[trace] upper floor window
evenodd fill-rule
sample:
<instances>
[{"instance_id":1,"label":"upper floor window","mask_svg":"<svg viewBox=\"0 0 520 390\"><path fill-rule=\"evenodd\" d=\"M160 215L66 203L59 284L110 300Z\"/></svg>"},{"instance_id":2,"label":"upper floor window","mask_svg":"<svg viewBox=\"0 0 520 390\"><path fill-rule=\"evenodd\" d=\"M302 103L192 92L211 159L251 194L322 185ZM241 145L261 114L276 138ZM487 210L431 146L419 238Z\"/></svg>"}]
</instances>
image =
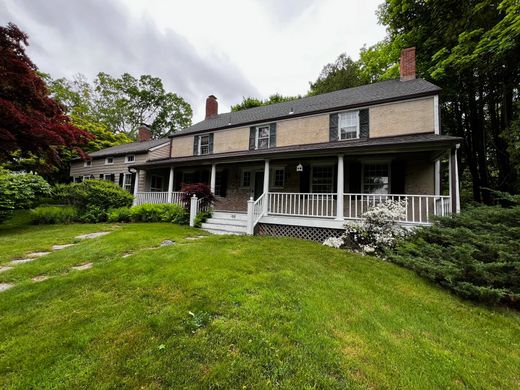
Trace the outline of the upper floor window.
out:
<instances>
[{"instance_id":1,"label":"upper floor window","mask_svg":"<svg viewBox=\"0 0 520 390\"><path fill-rule=\"evenodd\" d=\"M105 165L110 165L114 164L114 158L112 157L106 157L105 161Z\"/></svg>"},{"instance_id":2,"label":"upper floor window","mask_svg":"<svg viewBox=\"0 0 520 390\"><path fill-rule=\"evenodd\" d=\"M209 154L210 135L203 135L201 136L199 136L199 145L198 154L200 155L204 155Z\"/></svg>"},{"instance_id":3,"label":"upper floor window","mask_svg":"<svg viewBox=\"0 0 520 390\"><path fill-rule=\"evenodd\" d=\"M342 140L352 139L359 138L359 111L350 111L338 114L339 139Z\"/></svg>"},{"instance_id":4,"label":"upper floor window","mask_svg":"<svg viewBox=\"0 0 520 390\"><path fill-rule=\"evenodd\" d=\"M91 167L92 165L92 160L85 160L83 166L86 167Z\"/></svg>"},{"instance_id":5,"label":"upper floor window","mask_svg":"<svg viewBox=\"0 0 520 390\"><path fill-rule=\"evenodd\" d=\"M256 130L256 149L268 149L270 146L270 127L271 126L268 125L264 126L258 126Z\"/></svg>"},{"instance_id":6,"label":"upper floor window","mask_svg":"<svg viewBox=\"0 0 520 390\"><path fill-rule=\"evenodd\" d=\"M389 194L389 171L390 171L388 163L365 163L363 166L363 193L374 194Z\"/></svg>"},{"instance_id":7,"label":"upper floor window","mask_svg":"<svg viewBox=\"0 0 520 390\"><path fill-rule=\"evenodd\" d=\"M125 163L130 163L135 162L135 155L126 155L125 158Z\"/></svg>"}]
</instances>

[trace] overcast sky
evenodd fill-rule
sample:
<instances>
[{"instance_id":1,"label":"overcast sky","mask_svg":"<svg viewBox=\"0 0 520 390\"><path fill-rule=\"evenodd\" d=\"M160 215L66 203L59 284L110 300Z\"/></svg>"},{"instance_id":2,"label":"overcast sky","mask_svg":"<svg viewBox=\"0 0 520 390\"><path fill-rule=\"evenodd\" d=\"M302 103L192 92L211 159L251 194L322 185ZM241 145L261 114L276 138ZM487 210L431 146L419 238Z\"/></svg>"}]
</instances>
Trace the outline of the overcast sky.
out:
<instances>
[{"instance_id":1,"label":"overcast sky","mask_svg":"<svg viewBox=\"0 0 520 390\"><path fill-rule=\"evenodd\" d=\"M126 72L134 75L149 74L160 77L169 91L176 92L193 106L195 122L203 119L205 99L210 93L218 97L220 113L229 111L229 106L241 101L244 96L264 98L276 92L286 95L306 94L310 82L316 79L324 65L334 60L344 51L356 59L363 44L372 45L384 37L385 29L377 23L375 12L382 0L251 0L189 1L155 0L0 0L0 23L14 22L30 36L29 56L42 71L49 73L55 78L82 73L92 80L101 70L116 76Z\"/></svg>"}]
</instances>

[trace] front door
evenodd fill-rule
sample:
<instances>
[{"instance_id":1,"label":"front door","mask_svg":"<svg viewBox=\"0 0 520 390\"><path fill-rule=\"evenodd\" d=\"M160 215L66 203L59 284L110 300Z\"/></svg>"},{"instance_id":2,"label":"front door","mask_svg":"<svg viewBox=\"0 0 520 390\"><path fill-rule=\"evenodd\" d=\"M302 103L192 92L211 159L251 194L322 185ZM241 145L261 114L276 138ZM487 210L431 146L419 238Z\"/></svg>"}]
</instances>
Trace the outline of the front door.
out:
<instances>
[{"instance_id":1,"label":"front door","mask_svg":"<svg viewBox=\"0 0 520 390\"><path fill-rule=\"evenodd\" d=\"M259 198L262 194L263 192L264 172L262 171L259 171L255 172L254 194L254 198L255 200Z\"/></svg>"}]
</instances>

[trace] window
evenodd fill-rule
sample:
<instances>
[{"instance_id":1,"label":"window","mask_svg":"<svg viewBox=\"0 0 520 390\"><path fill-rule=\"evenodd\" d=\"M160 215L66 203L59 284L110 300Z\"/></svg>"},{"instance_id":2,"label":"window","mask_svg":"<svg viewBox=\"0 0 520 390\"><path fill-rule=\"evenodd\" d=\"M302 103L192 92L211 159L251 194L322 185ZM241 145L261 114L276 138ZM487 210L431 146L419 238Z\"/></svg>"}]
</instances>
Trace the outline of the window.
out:
<instances>
[{"instance_id":1,"label":"window","mask_svg":"<svg viewBox=\"0 0 520 390\"><path fill-rule=\"evenodd\" d=\"M91 179L91 176L87 175L83 176L82 177L79 181L80 182L82 181Z\"/></svg>"},{"instance_id":2,"label":"window","mask_svg":"<svg viewBox=\"0 0 520 390\"><path fill-rule=\"evenodd\" d=\"M248 189L251 185L251 171L244 171L246 170L242 171L241 180L241 187L248 187Z\"/></svg>"},{"instance_id":3,"label":"window","mask_svg":"<svg viewBox=\"0 0 520 390\"><path fill-rule=\"evenodd\" d=\"M268 149L270 145L270 126L259 126L258 128L257 126L256 139L256 149Z\"/></svg>"},{"instance_id":4,"label":"window","mask_svg":"<svg viewBox=\"0 0 520 390\"><path fill-rule=\"evenodd\" d=\"M332 193L334 190L334 167L331 165L324 165L320 166L312 166L312 174L311 189L313 193Z\"/></svg>"},{"instance_id":5,"label":"window","mask_svg":"<svg viewBox=\"0 0 520 390\"><path fill-rule=\"evenodd\" d=\"M112 176L111 174L104 174L103 176L103 180L108 181L113 181Z\"/></svg>"},{"instance_id":6,"label":"window","mask_svg":"<svg viewBox=\"0 0 520 390\"><path fill-rule=\"evenodd\" d=\"M110 165L114 164L114 158L112 157L107 157L105 160L105 165Z\"/></svg>"},{"instance_id":7,"label":"window","mask_svg":"<svg viewBox=\"0 0 520 390\"><path fill-rule=\"evenodd\" d=\"M135 162L135 155L127 155L125 158L125 163L130 163Z\"/></svg>"},{"instance_id":8,"label":"window","mask_svg":"<svg viewBox=\"0 0 520 390\"><path fill-rule=\"evenodd\" d=\"M338 117L339 131L339 139L342 140L352 139L359 138L359 111L351 111L349 112L340 113Z\"/></svg>"},{"instance_id":9,"label":"window","mask_svg":"<svg viewBox=\"0 0 520 390\"><path fill-rule=\"evenodd\" d=\"M273 171L272 182L272 186L280 188L284 187L285 181L285 169L283 168L274 168Z\"/></svg>"},{"instance_id":10,"label":"window","mask_svg":"<svg viewBox=\"0 0 520 390\"><path fill-rule=\"evenodd\" d=\"M183 172L182 173L182 183L187 184L191 184L196 182L196 178L195 173L194 171L185 171Z\"/></svg>"},{"instance_id":11,"label":"window","mask_svg":"<svg viewBox=\"0 0 520 390\"><path fill-rule=\"evenodd\" d=\"M376 194L389 194L389 167L388 163L367 163L363 165L363 193Z\"/></svg>"},{"instance_id":12,"label":"window","mask_svg":"<svg viewBox=\"0 0 520 390\"><path fill-rule=\"evenodd\" d=\"M150 191L153 192L162 192L163 190L163 177L161 176L152 175L151 178L150 187Z\"/></svg>"},{"instance_id":13,"label":"window","mask_svg":"<svg viewBox=\"0 0 520 390\"><path fill-rule=\"evenodd\" d=\"M82 166L87 167L91 167L92 165L92 160L86 160L85 162L84 160L84 165Z\"/></svg>"},{"instance_id":14,"label":"window","mask_svg":"<svg viewBox=\"0 0 520 390\"><path fill-rule=\"evenodd\" d=\"M132 184L132 174L130 173L126 173L124 174L123 183L123 189L128 190L126 191L131 192Z\"/></svg>"},{"instance_id":15,"label":"window","mask_svg":"<svg viewBox=\"0 0 520 390\"><path fill-rule=\"evenodd\" d=\"M203 136L199 136L199 145L198 154L200 155L204 155L209 154L209 150L210 136L208 135L201 135Z\"/></svg>"}]
</instances>

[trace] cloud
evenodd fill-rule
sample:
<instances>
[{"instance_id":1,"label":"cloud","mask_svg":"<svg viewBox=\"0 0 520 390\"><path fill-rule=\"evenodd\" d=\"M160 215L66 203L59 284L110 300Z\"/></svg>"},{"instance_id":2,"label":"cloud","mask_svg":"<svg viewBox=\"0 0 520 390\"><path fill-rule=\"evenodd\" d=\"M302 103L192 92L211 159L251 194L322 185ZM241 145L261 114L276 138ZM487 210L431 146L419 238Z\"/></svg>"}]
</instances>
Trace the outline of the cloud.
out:
<instances>
[{"instance_id":1,"label":"cloud","mask_svg":"<svg viewBox=\"0 0 520 390\"><path fill-rule=\"evenodd\" d=\"M41 70L55 77L70 77L81 72L91 79L101 71L117 76L125 72L135 75L148 74L160 77L168 90L175 92L186 99L194 109L194 121L202 120L205 97L214 93L224 107L241 100L242 96L258 96L259 92L244 76L238 67L224 53L200 52L186 38L171 28L159 29L149 15L132 15L125 7L113 0L92 0L84 1L48 0L44 1L7 1L1 13L0 22L13 21L30 36L29 56Z\"/></svg>"}]
</instances>

